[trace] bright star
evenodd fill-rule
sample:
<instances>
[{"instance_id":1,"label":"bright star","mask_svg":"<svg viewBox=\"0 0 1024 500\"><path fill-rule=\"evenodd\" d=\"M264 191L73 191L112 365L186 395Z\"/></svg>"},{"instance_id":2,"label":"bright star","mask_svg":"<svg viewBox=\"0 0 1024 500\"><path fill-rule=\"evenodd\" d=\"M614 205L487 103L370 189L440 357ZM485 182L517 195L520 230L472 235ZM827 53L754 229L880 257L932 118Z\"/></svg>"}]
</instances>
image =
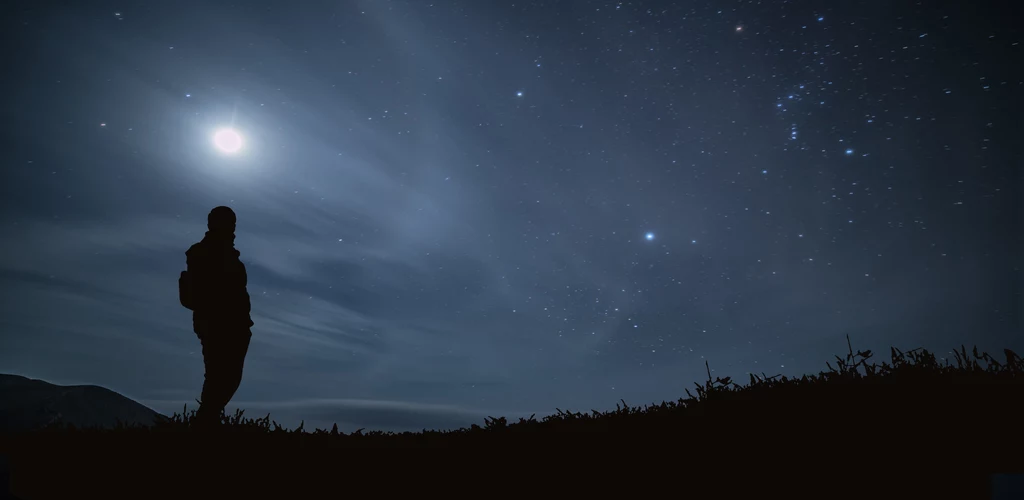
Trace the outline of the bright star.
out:
<instances>
[{"instance_id":1,"label":"bright star","mask_svg":"<svg viewBox=\"0 0 1024 500\"><path fill-rule=\"evenodd\" d=\"M225 153L232 154L237 152L241 149L243 142L241 135L233 129L227 128L223 128L215 132L213 139L214 145L221 151Z\"/></svg>"},{"instance_id":2,"label":"bright star","mask_svg":"<svg viewBox=\"0 0 1024 500\"><path fill-rule=\"evenodd\" d=\"M853 149L846 149L845 154L848 155L852 155L854 151Z\"/></svg>"},{"instance_id":3,"label":"bright star","mask_svg":"<svg viewBox=\"0 0 1024 500\"><path fill-rule=\"evenodd\" d=\"M517 97L521 97L525 94L521 91L517 91L516 94Z\"/></svg>"},{"instance_id":4,"label":"bright star","mask_svg":"<svg viewBox=\"0 0 1024 500\"><path fill-rule=\"evenodd\" d=\"M645 239L649 241L653 240L655 237L654 233L650 232L649 232L645 234Z\"/></svg>"}]
</instances>

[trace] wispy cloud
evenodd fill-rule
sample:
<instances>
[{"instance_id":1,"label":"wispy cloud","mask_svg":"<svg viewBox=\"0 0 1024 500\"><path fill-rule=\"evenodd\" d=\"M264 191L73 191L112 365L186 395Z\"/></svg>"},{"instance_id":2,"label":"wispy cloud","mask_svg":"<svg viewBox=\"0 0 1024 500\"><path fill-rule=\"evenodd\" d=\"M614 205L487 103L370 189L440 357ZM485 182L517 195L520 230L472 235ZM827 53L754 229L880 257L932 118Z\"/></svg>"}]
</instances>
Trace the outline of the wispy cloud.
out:
<instances>
[{"instance_id":1,"label":"wispy cloud","mask_svg":"<svg viewBox=\"0 0 1024 500\"><path fill-rule=\"evenodd\" d=\"M236 401L229 405L228 413L233 413L236 408L244 409L246 418L257 418L270 415L271 419L288 428L294 428L303 420L306 429L323 428L330 429L335 422L342 432L352 432L358 429L392 431L419 431L425 429L441 430L467 427L473 424L483 425L485 418L504 416L513 419L530 417L529 413L484 410L453 405L431 404L386 400L354 399L300 399L285 401ZM194 401L144 400L140 402L166 415L180 413L186 407L195 409Z\"/></svg>"}]
</instances>

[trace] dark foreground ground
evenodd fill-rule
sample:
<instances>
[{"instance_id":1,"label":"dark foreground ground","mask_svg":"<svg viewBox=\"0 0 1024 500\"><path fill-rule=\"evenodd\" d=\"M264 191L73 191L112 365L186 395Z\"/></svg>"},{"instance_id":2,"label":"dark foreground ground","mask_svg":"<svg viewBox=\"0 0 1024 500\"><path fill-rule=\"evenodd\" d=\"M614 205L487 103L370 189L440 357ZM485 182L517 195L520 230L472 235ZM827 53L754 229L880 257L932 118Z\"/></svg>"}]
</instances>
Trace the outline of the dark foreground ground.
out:
<instances>
[{"instance_id":1,"label":"dark foreground ground","mask_svg":"<svg viewBox=\"0 0 1024 500\"><path fill-rule=\"evenodd\" d=\"M269 419L227 418L221 431L210 434L190 429L190 415L175 415L172 421L154 427L107 430L54 429L0 437L0 453L9 457L11 492L23 500L53 498L313 498L422 496L427 497L642 497L651 495L696 498L894 498L1024 498L1022 476L1000 475L1024 471L1024 361L1009 349L1001 360L961 348L952 363L939 361L927 351L893 352L891 362L869 365L870 352L852 352L829 365L829 371L796 379L755 377L742 386L727 379L708 380L685 399L642 408L623 406L614 412L568 413L513 423L499 417L465 430L401 434L283 430Z\"/></svg>"}]
</instances>

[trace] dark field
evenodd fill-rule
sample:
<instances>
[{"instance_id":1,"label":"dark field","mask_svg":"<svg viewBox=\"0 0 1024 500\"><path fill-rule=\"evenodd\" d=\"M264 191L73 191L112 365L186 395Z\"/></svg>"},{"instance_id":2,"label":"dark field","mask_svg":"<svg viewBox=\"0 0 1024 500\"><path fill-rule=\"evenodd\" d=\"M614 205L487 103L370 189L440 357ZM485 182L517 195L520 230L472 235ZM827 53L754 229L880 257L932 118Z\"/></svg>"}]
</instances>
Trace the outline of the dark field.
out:
<instances>
[{"instance_id":1,"label":"dark field","mask_svg":"<svg viewBox=\"0 0 1024 500\"><path fill-rule=\"evenodd\" d=\"M225 418L223 428L214 434L189 429L191 414L178 415L151 428L125 427L114 430L58 428L4 437L0 447L11 463L11 491L20 498L307 498L402 495L500 497L519 489L526 495L604 496L666 494L696 498L800 494L818 497L851 496L923 498L992 498L993 474L1024 471L1024 361L1009 349L1002 359L960 348L952 362L943 362L927 351L891 351L890 362L870 363L871 352L853 352L829 364L827 371L798 378L754 376L744 386L727 379L710 379L680 400L641 408L620 404L616 411L583 413L563 411L548 417L510 422L498 417L467 429L413 433L358 432L347 434L331 430L283 429L269 418L247 418L241 413Z\"/></svg>"}]
</instances>

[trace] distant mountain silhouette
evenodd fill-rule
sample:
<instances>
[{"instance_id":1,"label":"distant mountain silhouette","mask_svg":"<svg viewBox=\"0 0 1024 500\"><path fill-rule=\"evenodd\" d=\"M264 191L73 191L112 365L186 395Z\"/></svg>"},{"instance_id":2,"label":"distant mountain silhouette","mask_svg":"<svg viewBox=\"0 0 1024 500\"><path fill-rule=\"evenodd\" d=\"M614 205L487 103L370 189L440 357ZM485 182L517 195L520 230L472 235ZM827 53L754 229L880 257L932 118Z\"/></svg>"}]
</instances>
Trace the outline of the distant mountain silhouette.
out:
<instances>
[{"instance_id":1,"label":"distant mountain silhouette","mask_svg":"<svg viewBox=\"0 0 1024 500\"><path fill-rule=\"evenodd\" d=\"M143 405L106 388L93 385L62 386L17 375L0 374L0 432L19 432L40 428L52 423L60 422L78 427L114 427L118 420L126 424L150 425L157 419L165 419L166 417Z\"/></svg>"}]
</instances>

